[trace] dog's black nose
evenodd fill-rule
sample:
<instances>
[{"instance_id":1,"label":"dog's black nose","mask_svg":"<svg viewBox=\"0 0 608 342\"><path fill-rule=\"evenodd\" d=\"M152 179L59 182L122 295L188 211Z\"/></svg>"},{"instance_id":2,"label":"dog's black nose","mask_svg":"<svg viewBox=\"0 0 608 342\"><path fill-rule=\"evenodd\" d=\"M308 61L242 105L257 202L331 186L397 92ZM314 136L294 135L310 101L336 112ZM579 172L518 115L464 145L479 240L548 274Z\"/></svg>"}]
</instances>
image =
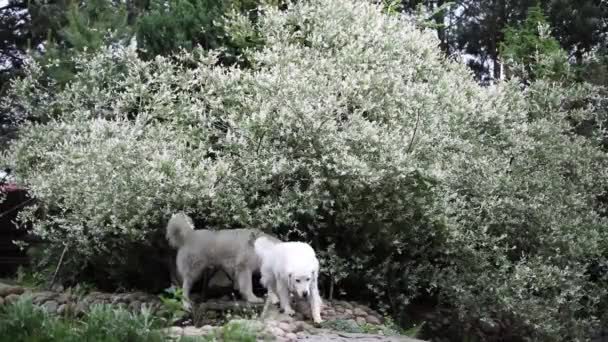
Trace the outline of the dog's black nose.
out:
<instances>
[{"instance_id":1,"label":"dog's black nose","mask_svg":"<svg viewBox=\"0 0 608 342\"><path fill-rule=\"evenodd\" d=\"M308 295L308 292L306 291L305 290L302 294L302 295L305 299Z\"/></svg>"}]
</instances>

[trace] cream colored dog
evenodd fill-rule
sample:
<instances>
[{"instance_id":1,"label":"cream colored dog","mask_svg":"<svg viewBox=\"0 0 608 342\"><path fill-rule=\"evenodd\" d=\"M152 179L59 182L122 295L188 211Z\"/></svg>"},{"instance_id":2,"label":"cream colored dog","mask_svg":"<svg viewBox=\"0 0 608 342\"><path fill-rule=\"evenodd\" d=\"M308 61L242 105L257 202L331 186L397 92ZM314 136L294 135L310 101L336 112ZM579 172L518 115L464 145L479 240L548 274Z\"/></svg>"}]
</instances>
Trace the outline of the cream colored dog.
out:
<instances>
[{"instance_id":1,"label":"cream colored dog","mask_svg":"<svg viewBox=\"0 0 608 342\"><path fill-rule=\"evenodd\" d=\"M279 303L283 312L289 315L294 315L295 313L290 304L290 294L306 300L310 306L313 322L322 323L320 312L322 303L318 288L319 263L315 253L310 245L300 242L282 242L278 243L265 237L259 237L255 242L255 252L262 261L261 266L261 284L268 289L269 299L275 304Z\"/></svg>"}]
</instances>

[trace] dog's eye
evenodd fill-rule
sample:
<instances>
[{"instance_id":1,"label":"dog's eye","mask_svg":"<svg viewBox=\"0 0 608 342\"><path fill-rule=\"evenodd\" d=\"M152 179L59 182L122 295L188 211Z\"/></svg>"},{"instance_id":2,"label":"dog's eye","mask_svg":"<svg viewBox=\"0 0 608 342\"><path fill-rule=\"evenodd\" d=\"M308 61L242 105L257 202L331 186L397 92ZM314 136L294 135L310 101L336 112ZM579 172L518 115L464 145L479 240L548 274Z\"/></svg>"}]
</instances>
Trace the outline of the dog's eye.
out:
<instances>
[{"instance_id":1,"label":"dog's eye","mask_svg":"<svg viewBox=\"0 0 608 342\"><path fill-rule=\"evenodd\" d=\"M296 282L299 283L300 283L300 279L297 279Z\"/></svg>"},{"instance_id":2,"label":"dog's eye","mask_svg":"<svg viewBox=\"0 0 608 342\"><path fill-rule=\"evenodd\" d=\"M310 281L310 278L306 278L306 281Z\"/></svg>"}]
</instances>

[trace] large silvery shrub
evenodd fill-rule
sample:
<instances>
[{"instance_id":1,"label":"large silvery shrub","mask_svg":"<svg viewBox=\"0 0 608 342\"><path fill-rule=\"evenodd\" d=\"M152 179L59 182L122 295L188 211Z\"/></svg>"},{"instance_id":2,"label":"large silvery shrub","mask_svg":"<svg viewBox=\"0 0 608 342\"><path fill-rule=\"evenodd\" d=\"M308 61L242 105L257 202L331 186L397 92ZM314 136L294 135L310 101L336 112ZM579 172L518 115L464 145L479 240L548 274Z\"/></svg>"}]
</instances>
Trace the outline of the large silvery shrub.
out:
<instances>
[{"instance_id":1,"label":"large silvery shrub","mask_svg":"<svg viewBox=\"0 0 608 342\"><path fill-rule=\"evenodd\" d=\"M443 58L431 31L421 31L406 16L385 14L381 7L362 1L301 1L283 10L267 7L254 25L236 14L226 31L238 37L255 34L265 46L245 52L252 69L219 67L214 53L195 52L143 61L131 49L111 47L96 55L76 62L80 69L71 85L58 92L36 82L40 68L32 64L28 77L14 84L12 98L21 115L52 118L42 123L23 124L20 136L7 153L21 181L31 189L39 204L23 215L41 236L53 241L68 242L84 261L108 254L118 257L131 243L151 241L174 210L184 210L219 227L254 226L310 240L323 258L327 286L375 295L397 313L414 297L434 295L468 322L495 320L518 335L547 340L584 338L595 325L605 293L606 233L600 198L606 187L606 155L599 147L600 137L575 135L569 120L596 114L590 103L572 107L568 97L582 96L580 88L567 92L551 84L538 83L523 92L515 82L491 88L479 87L463 64Z\"/></svg>"}]
</instances>

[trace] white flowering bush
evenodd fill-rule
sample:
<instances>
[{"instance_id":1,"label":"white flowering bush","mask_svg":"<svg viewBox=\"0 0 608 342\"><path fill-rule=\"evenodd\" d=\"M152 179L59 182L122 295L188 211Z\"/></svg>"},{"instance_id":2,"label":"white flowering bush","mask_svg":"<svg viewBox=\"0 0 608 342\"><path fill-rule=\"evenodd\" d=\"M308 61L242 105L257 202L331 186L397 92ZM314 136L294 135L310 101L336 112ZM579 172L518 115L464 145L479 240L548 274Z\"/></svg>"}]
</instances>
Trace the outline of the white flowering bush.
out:
<instances>
[{"instance_id":1,"label":"white flowering bush","mask_svg":"<svg viewBox=\"0 0 608 342\"><path fill-rule=\"evenodd\" d=\"M608 159L601 149L601 128L586 136L573 134L571 119L599 115L590 101L571 105L570 98L590 95L575 87L568 91L541 81L523 92L515 82L488 88L479 87L463 64L443 57L433 32L418 29L413 20L398 14L386 14L379 6L362 1L300 1L283 11L267 6L256 24L234 14L226 30L238 37L255 34L265 44L244 54L252 68L220 67L214 54L201 51L143 61L129 48L111 48L77 61L79 71L67 88L60 91L38 81L41 66L31 65L28 77L15 83L8 105L18 107L23 117L46 118L40 122L23 121L20 136L6 155L20 179L38 200L38 205L22 215L42 238L74 245L83 261L109 254L120 259L132 243L143 243L158 235L171 212L182 209L219 227L250 226L287 234L299 233L319 250L326 272L336 286L378 296L396 314L414 298L425 295L436 296L469 324L460 333L468 334L479 320L495 320L514 333L540 340L583 340L597 325L606 295L606 210L601 198L607 188Z\"/></svg>"}]
</instances>

